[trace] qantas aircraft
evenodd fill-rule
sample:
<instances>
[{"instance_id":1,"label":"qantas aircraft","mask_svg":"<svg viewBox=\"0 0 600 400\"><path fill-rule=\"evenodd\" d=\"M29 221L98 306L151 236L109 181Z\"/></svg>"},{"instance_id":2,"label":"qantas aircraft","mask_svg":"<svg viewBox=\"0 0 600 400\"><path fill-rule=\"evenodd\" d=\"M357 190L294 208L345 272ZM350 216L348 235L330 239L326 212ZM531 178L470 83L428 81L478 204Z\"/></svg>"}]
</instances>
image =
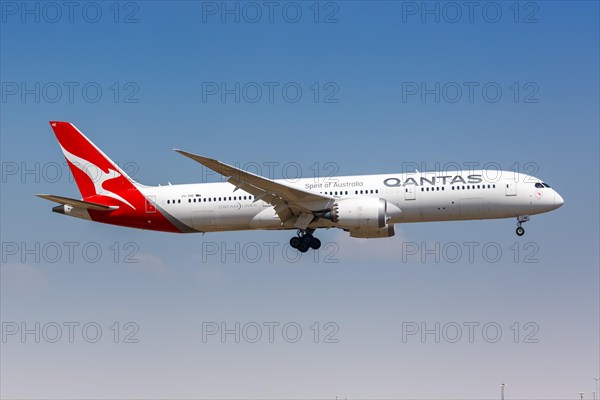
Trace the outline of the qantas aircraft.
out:
<instances>
[{"instance_id":1,"label":"qantas aircraft","mask_svg":"<svg viewBox=\"0 0 600 400\"><path fill-rule=\"evenodd\" d=\"M243 230L298 230L290 240L290 245L302 252L319 248L321 243L313 234L317 228L340 228L357 238L380 238L394 236L394 224L411 222L517 218L517 236L525 234L522 225L531 215L552 211L564 204L563 198L547 184L534 177L511 171L496 171L484 170L400 173L301 179L293 183L283 180L272 180L212 159L180 150L175 151L226 177L228 182L153 186L147 186L134 181L71 123L51 121L51 126L56 136L82 196L81 200L46 194L36 196L58 203L52 210L58 213L98 222L134 228L180 233Z\"/></svg>"}]
</instances>

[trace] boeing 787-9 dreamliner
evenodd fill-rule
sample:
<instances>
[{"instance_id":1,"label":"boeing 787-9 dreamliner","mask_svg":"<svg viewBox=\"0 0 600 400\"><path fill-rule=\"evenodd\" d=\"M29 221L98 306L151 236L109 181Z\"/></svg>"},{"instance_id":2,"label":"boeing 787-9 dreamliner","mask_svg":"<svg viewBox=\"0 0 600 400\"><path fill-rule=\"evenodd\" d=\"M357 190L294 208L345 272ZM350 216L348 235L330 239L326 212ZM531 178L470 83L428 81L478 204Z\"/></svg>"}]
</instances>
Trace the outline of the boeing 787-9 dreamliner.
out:
<instances>
[{"instance_id":1,"label":"boeing 787-9 dreamliner","mask_svg":"<svg viewBox=\"0 0 600 400\"><path fill-rule=\"evenodd\" d=\"M413 222L517 218L517 235L524 235L522 223L529 220L530 215L543 213L557 209L564 203L563 198L546 183L535 177L511 171L470 170L460 171L398 173L299 179L293 182L268 179L210 158L179 150L174 150L227 178L225 182L186 184L162 186L146 186L133 180L70 122L51 121L51 125L82 196L81 200L46 194L37 196L59 203L52 210L58 213L92 221L140 229L181 233L245 230L296 230L297 234L290 239L290 245L302 252L320 248L321 242L313 235L318 228L339 228L358 238L381 238L394 236L394 224Z\"/></svg>"}]
</instances>

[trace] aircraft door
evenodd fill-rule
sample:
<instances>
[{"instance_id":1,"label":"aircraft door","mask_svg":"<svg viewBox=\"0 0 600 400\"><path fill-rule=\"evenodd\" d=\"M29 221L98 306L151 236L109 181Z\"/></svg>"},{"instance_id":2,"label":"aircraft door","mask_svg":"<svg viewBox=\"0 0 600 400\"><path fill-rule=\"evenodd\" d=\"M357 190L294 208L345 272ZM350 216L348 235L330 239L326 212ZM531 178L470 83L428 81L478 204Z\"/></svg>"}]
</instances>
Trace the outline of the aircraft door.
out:
<instances>
[{"instance_id":1,"label":"aircraft door","mask_svg":"<svg viewBox=\"0 0 600 400\"><path fill-rule=\"evenodd\" d=\"M156 196L150 195L152 196L147 196L145 200L145 210L147 214L151 214L156 213L156 208L155 203L156 205Z\"/></svg>"},{"instance_id":2,"label":"aircraft door","mask_svg":"<svg viewBox=\"0 0 600 400\"><path fill-rule=\"evenodd\" d=\"M415 186L413 185L408 185L404 187L405 195L405 200L415 200L416 198L416 193Z\"/></svg>"},{"instance_id":3,"label":"aircraft door","mask_svg":"<svg viewBox=\"0 0 600 400\"><path fill-rule=\"evenodd\" d=\"M514 180L510 180L505 182L505 190L506 196L516 196L517 194L517 187L516 182L512 181Z\"/></svg>"}]
</instances>

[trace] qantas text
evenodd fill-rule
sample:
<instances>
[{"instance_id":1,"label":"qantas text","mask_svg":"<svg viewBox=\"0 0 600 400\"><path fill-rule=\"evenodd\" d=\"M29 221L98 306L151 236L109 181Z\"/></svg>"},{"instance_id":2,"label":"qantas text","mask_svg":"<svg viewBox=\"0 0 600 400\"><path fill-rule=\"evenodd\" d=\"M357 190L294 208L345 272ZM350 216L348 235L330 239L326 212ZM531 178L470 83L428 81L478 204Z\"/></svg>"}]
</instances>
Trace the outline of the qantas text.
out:
<instances>
[{"instance_id":1,"label":"qantas text","mask_svg":"<svg viewBox=\"0 0 600 400\"><path fill-rule=\"evenodd\" d=\"M418 182L414 177L409 177L403 182L398 178L388 178L383 181L384 185L390 187L396 187L410 185L422 186L427 184L432 185L440 184L444 185L449 184L466 184L481 183L483 180L481 174L472 174L467 176L467 181L465 181L464 177L460 175L452 176L434 176L429 178L425 177L420 177Z\"/></svg>"}]
</instances>

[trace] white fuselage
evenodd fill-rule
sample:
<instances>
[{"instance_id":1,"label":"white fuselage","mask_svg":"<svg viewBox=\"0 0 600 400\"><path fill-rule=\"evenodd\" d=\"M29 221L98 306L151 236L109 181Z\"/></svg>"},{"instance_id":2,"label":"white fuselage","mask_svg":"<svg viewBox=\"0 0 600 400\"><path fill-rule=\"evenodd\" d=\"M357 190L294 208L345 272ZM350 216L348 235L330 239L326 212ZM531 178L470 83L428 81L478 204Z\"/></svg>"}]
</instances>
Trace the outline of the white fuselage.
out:
<instances>
[{"instance_id":1,"label":"white fuselage","mask_svg":"<svg viewBox=\"0 0 600 400\"><path fill-rule=\"evenodd\" d=\"M537 214L553 210L564 204L561 196L549 186L543 186L538 178L510 171L475 170L471 171L458 171L348 176L277 181L300 189L328 195L340 200L344 199L373 197L383 199L400 211L392 214L387 223L391 224L413 222L506 218ZM229 182L189 184L139 188L143 194L163 212L190 228L188 232L198 231L202 232L256 229L294 229L293 225L284 225L271 205L261 200L255 200L252 195L242 190L236 190ZM336 227L335 222L324 218L317 218L310 224L310 228Z\"/></svg>"}]
</instances>

